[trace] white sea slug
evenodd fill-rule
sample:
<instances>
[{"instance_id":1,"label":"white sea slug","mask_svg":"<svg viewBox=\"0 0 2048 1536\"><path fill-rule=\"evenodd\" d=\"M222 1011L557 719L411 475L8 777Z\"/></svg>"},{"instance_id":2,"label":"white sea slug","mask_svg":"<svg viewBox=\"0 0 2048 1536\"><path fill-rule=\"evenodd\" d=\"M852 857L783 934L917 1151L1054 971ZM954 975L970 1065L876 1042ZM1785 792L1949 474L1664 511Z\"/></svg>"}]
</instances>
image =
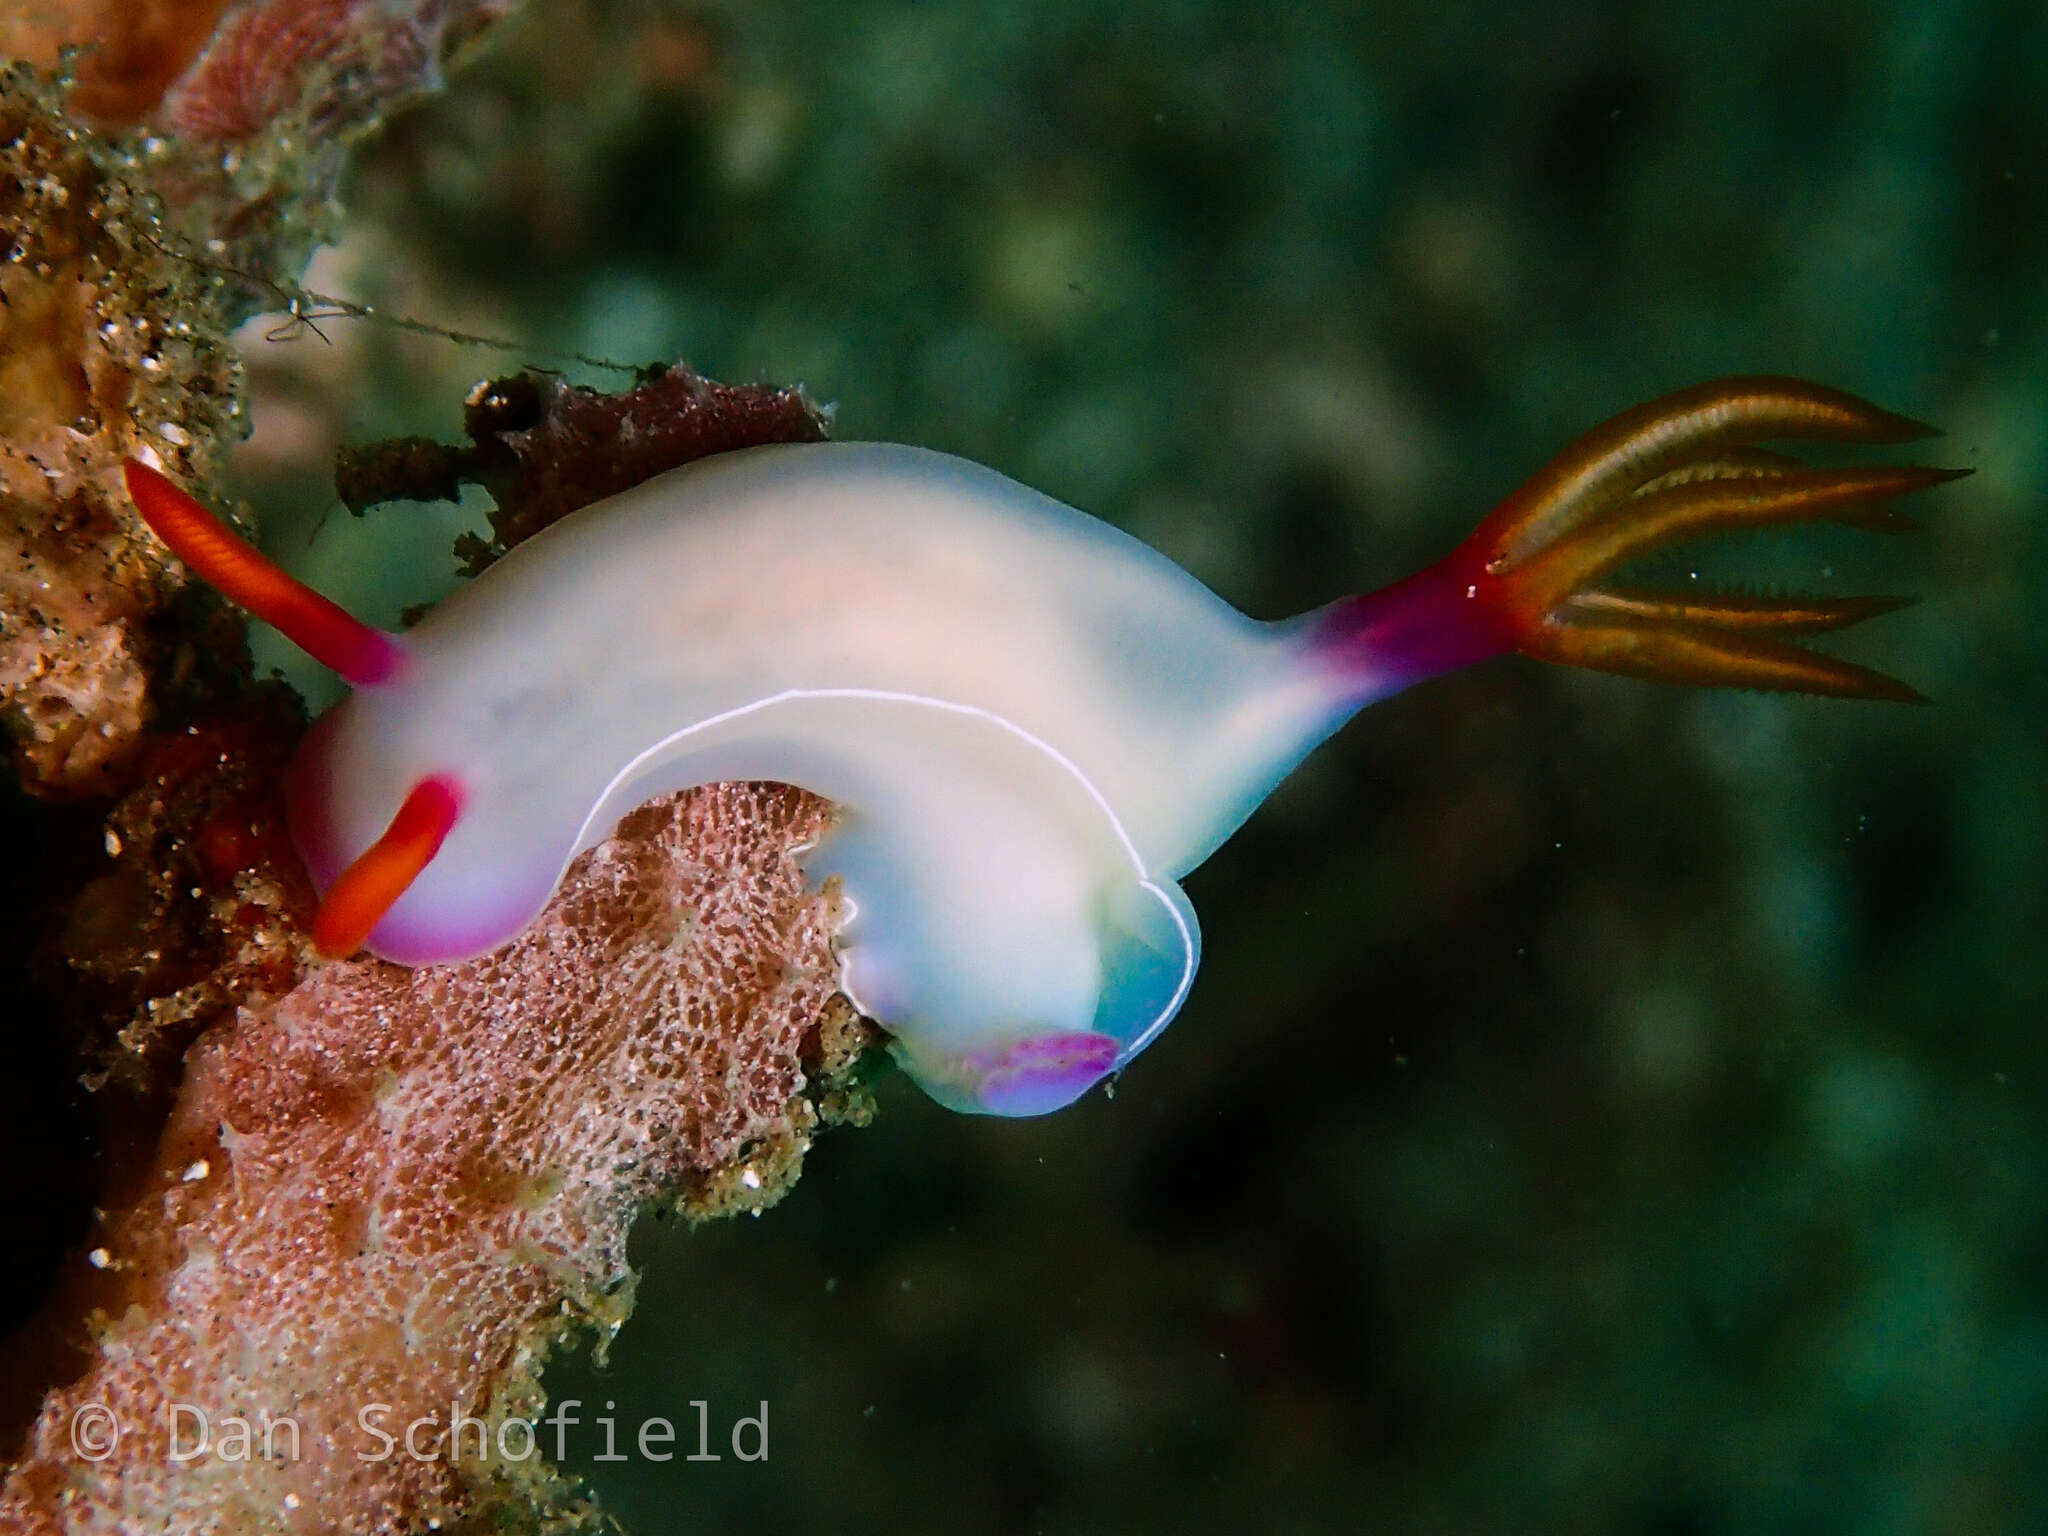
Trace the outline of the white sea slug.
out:
<instances>
[{"instance_id":1,"label":"white sea slug","mask_svg":"<svg viewBox=\"0 0 2048 1536\"><path fill-rule=\"evenodd\" d=\"M323 901L314 936L330 955L358 948L413 967L472 956L514 936L543 908L569 862L644 800L691 785L737 779L788 781L838 803L838 828L804 857L813 879L841 878L851 914L842 934L845 990L890 1031L899 1061L937 1100L962 1110L1027 1115L1061 1107L1141 1051L1182 1007L1199 963L1198 925L1177 881L1212 853L1309 751L1364 705L1422 679L1505 651L1671 680L1898 699L1916 696L1889 678L1790 643L1894 607L1891 599L1786 600L1679 594L1595 582L1648 548L1705 530L1822 517L1888 527L1887 500L1948 477L1926 468L1817 469L1749 445L1776 437L1905 442L1930 430L1839 392L1788 379L1739 378L1701 386L1626 413L1568 447L1445 560L1393 586L1275 624L1251 620L1153 549L979 465L918 448L858 443L763 447L701 460L584 509L524 543L402 637L367 628L269 564L158 472L130 461L129 490L148 522L187 563L356 685L354 694L316 722L290 771L290 825Z\"/></svg>"}]
</instances>

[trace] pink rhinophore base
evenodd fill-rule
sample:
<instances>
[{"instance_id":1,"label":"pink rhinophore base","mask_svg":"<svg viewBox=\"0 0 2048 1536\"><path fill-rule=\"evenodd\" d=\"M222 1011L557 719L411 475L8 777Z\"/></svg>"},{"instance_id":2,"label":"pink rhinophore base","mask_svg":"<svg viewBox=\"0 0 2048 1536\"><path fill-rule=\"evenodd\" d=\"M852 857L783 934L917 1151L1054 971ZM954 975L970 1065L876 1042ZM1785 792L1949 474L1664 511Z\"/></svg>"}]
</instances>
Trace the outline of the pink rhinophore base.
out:
<instances>
[{"instance_id":1,"label":"pink rhinophore base","mask_svg":"<svg viewBox=\"0 0 2048 1536\"><path fill-rule=\"evenodd\" d=\"M400 638L378 629L363 625L360 633L348 637L348 649L332 659L319 657L354 687L362 688L379 686L396 681L410 659Z\"/></svg>"}]
</instances>

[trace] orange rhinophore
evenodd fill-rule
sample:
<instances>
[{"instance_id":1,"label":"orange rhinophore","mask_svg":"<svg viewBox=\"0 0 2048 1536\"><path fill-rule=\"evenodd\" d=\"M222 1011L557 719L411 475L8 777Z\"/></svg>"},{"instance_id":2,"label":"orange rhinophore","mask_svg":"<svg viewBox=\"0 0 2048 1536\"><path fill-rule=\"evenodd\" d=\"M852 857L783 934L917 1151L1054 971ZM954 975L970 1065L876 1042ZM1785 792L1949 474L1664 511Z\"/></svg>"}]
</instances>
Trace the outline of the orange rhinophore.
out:
<instances>
[{"instance_id":1,"label":"orange rhinophore","mask_svg":"<svg viewBox=\"0 0 2048 1536\"><path fill-rule=\"evenodd\" d=\"M400 640L365 624L282 570L161 473L131 458L122 465L128 490L145 521L181 560L223 593L358 688L372 688L395 679L407 659ZM421 779L404 801L383 835L353 860L324 894L313 928L316 945L328 957L345 956L360 948L370 930L437 852L455 823L462 796L455 778L443 775Z\"/></svg>"},{"instance_id":2,"label":"orange rhinophore","mask_svg":"<svg viewBox=\"0 0 2048 1536\"><path fill-rule=\"evenodd\" d=\"M382 836L359 855L325 893L312 930L317 949L328 958L343 958L359 950L372 929L432 859L459 818L462 797L459 785L450 776L438 775L423 780L412 789Z\"/></svg>"},{"instance_id":3,"label":"orange rhinophore","mask_svg":"<svg viewBox=\"0 0 2048 1536\"><path fill-rule=\"evenodd\" d=\"M372 687L392 680L404 662L404 649L398 638L367 625L276 566L160 472L130 458L122 465L128 492L146 522L181 560L220 592L252 614L275 627L308 654L357 687Z\"/></svg>"},{"instance_id":4,"label":"orange rhinophore","mask_svg":"<svg viewBox=\"0 0 2048 1536\"><path fill-rule=\"evenodd\" d=\"M1148 1047L1182 1007L1199 967L1199 928L1179 880L1219 846L1304 756L1366 704L1414 683L1504 652L1676 681L1912 701L1903 683L1796 643L1898 606L1894 598L1778 599L1657 591L1613 581L1638 556L1694 535L1822 518L1885 531L1908 525L1889 504L1954 476L1940 468L1815 468L1757 445L1786 437L1891 444L1930 430L1833 389L1757 376L1702 385L1629 412L1579 439L1506 500L1448 557L1402 583L1278 623L1258 623L1130 536L970 462L897 444L789 444L703 459L578 511L492 569L401 643L359 624L269 565L152 472L129 466L138 503L175 549L223 588L359 684L405 673L399 686L361 689L316 724L293 763L286 798L292 833L325 900L314 931L321 948L425 965L489 951L535 919L571 861L652 795L725 779L792 782L842 806L844 820L803 857L813 879L842 881L849 909L839 983L856 1005L891 1028L897 1058L939 1101L971 1112L1036 1115L1070 1102Z\"/></svg>"}]
</instances>

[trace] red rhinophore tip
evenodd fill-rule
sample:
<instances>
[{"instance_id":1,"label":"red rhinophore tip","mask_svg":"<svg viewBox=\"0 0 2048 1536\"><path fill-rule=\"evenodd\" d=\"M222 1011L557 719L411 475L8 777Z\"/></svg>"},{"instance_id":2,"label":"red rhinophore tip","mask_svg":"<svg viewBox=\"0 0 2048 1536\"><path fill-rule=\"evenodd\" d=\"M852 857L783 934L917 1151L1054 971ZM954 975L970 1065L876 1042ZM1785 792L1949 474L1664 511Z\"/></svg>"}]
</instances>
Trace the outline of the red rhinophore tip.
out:
<instances>
[{"instance_id":1,"label":"red rhinophore tip","mask_svg":"<svg viewBox=\"0 0 2048 1536\"><path fill-rule=\"evenodd\" d=\"M448 775L434 775L415 785L382 836L350 864L325 894L313 926L313 938L318 952L331 959L353 954L439 850L459 816L462 794L458 781Z\"/></svg>"},{"instance_id":2,"label":"red rhinophore tip","mask_svg":"<svg viewBox=\"0 0 2048 1536\"><path fill-rule=\"evenodd\" d=\"M146 523L180 559L247 612L269 623L316 660L360 688L390 681L402 665L405 653L395 637L367 625L276 566L160 472L131 458L122 464L127 489Z\"/></svg>"}]
</instances>

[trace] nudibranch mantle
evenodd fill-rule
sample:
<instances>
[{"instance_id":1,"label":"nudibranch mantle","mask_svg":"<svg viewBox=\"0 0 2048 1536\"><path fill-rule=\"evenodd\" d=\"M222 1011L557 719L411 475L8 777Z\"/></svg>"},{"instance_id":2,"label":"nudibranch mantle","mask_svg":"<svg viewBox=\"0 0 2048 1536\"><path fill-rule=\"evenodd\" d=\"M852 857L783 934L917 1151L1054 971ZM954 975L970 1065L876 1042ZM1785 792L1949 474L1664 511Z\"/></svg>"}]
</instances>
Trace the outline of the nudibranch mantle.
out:
<instances>
[{"instance_id":1,"label":"nudibranch mantle","mask_svg":"<svg viewBox=\"0 0 2048 1536\"><path fill-rule=\"evenodd\" d=\"M1361 706L1417 680L1506 651L1642 675L1892 699L1914 696L1891 679L1788 642L1884 611L1891 599L1724 599L1592 584L1642 550L1698 531L1819 516L1889 528L1885 500L1947 477L1930 469L1818 470L1747 444L1780 436L1895 443L1928 429L1816 384L1757 377L1701 386L1620 416L1568 448L1443 561L1391 587L1277 624L1249 619L1169 560L1122 532L976 464L918 448L861 443L767 446L701 460L580 511L522 544L401 638L370 630L262 561L154 470L128 464L131 494L176 552L358 686L314 725L292 767L286 795L294 837L325 902L316 936L414 966L494 949L533 921L572 860L645 800L693 785L740 779L794 783L839 805L836 829L801 856L808 877L843 889L842 982L856 1004L889 1027L898 1060L939 1101L964 1110L1030 1115L1066 1104L1146 1047L1186 1000L1199 960L1198 926L1177 880L1209 855L1302 758Z\"/></svg>"},{"instance_id":2,"label":"nudibranch mantle","mask_svg":"<svg viewBox=\"0 0 2048 1536\"><path fill-rule=\"evenodd\" d=\"M1167 559L1121 532L975 464L923 450L878 443L763 447L690 464L577 514L520 546L404 636L405 663L381 686L360 690L318 721L291 774L292 822L316 884L325 888L382 833L412 786L435 774L459 784L463 808L436 854L368 935L372 951L410 966L469 956L521 930L544 905L570 860L648 798L699 783L755 778L798 784L842 806L840 828L804 857L812 878L843 880L845 984L860 1007L892 1025L905 1063L943 1101L976 1107L1036 1108L1034 1095L1075 1093L1140 1050L1181 1005L1198 961L1197 925L1175 879L1200 862L1342 715L1351 682L1318 663L1300 626L1251 622Z\"/></svg>"}]
</instances>

